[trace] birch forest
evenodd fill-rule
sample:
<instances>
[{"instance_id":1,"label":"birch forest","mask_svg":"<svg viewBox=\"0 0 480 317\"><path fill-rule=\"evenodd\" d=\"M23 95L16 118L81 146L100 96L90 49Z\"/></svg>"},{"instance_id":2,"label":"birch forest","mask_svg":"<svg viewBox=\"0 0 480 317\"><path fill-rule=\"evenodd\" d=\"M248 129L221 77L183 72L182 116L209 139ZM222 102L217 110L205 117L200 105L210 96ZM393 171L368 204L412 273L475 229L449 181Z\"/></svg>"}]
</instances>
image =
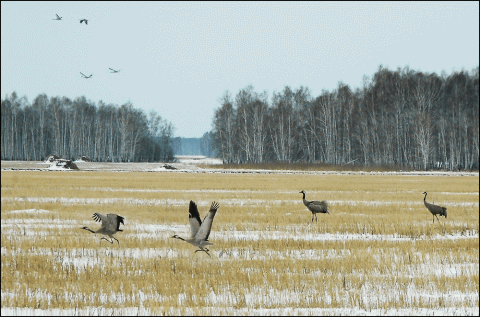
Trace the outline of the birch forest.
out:
<instances>
[{"instance_id":1,"label":"birch forest","mask_svg":"<svg viewBox=\"0 0 480 317\"><path fill-rule=\"evenodd\" d=\"M450 74L423 73L406 67L393 71L380 65L375 74L370 78L364 77L361 87L354 90L339 81L337 88L330 92L325 90L318 96L312 96L308 87L291 88L287 86L280 92L274 92L270 99L267 91L257 92L251 84L242 89L234 96L227 90L218 100L220 105L215 111L212 125L213 129L209 132L210 143L218 157L229 163L296 162L313 162L340 165L357 164L371 166L390 166L398 169L405 168L420 170L479 170L479 67L471 71L455 71Z\"/></svg>"},{"instance_id":2,"label":"birch forest","mask_svg":"<svg viewBox=\"0 0 480 317\"><path fill-rule=\"evenodd\" d=\"M251 85L239 90L235 96L227 90L218 100L220 105L215 110L211 130L203 135L201 142L202 150L222 159L226 163L302 162L347 165L387 166L399 169L406 168L420 170L479 170L479 69L455 71L450 74L423 73L406 67L393 71L380 65L375 74L370 78L364 76L361 87L354 90L340 81L333 91L323 90L319 96L312 96L308 87L293 88L286 86L269 97L268 91L259 92ZM38 95L31 105L24 96L19 98L15 92L1 100L1 160L42 160L53 154L73 160L85 155L94 161L129 162L173 161L175 142L172 125L153 111L147 115L129 103L119 106L100 102L96 104L81 96L72 101L65 97L48 97L44 94Z\"/></svg>"},{"instance_id":3,"label":"birch forest","mask_svg":"<svg viewBox=\"0 0 480 317\"><path fill-rule=\"evenodd\" d=\"M15 92L10 95L1 100L1 160L16 160L35 161L44 160L50 155L54 154L64 158L74 160L84 156L93 161L130 162L172 161L174 157L173 152L173 126L153 111L146 115L141 109L135 109L131 103L124 104L120 107L100 101L96 104L81 97L71 100L65 97L55 97L49 98L44 94L38 95L31 105L25 97L19 98Z\"/></svg>"}]
</instances>

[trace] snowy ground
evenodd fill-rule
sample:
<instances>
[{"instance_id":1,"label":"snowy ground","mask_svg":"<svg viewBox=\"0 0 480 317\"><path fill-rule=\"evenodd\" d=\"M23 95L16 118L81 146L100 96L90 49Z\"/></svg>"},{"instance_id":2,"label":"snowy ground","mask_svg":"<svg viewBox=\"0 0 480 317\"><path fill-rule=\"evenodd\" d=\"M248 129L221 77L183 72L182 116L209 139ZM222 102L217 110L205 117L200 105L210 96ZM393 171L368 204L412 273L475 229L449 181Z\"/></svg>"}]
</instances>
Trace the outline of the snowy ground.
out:
<instances>
[{"instance_id":1,"label":"snowy ground","mask_svg":"<svg viewBox=\"0 0 480 317\"><path fill-rule=\"evenodd\" d=\"M479 176L479 172L458 172L440 171L386 172L338 171L300 171L296 170L240 169L223 169L215 168L215 166L223 164L221 159L202 156L176 156L178 162L172 163L122 163L100 162L87 162L80 160L74 162L81 171L111 171L126 172L131 171L154 172L185 172L208 173L231 173L286 174L304 174L343 175L357 174L384 175L398 175L421 176L429 175L434 176ZM64 170L66 169L55 167L52 163L37 161L1 161L1 170ZM166 164L175 167L175 171L164 167ZM208 168L199 167L199 165L208 165Z\"/></svg>"},{"instance_id":2,"label":"snowy ground","mask_svg":"<svg viewBox=\"0 0 480 317\"><path fill-rule=\"evenodd\" d=\"M425 308L413 309L370 309L372 310L344 308L346 309L330 308L297 308L275 309L233 309L224 311L233 315L276 316L359 316L478 316L478 307L476 308L453 308L438 310L434 310ZM95 316L134 315L153 315L150 309L142 307L134 307L118 309L106 308L102 306L88 309L55 309L49 310L26 308L1 308L2 316L68 316L77 315L84 316L91 315ZM166 315L181 315L192 316L196 313L198 313L198 309L186 308L183 310L165 307L163 310ZM203 315L211 316L219 314L218 310L211 308L203 310Z\"/></svg>"},{"instance_id":3,"label":"snowy ground","mask_svg":"<svg viewBox=\"0 0 480 317\"><path fill-rule=\"evenodd\" d=\"M117 171L121 172L132 171L179 171L183 172L202 171L197 165L210 165L214 166L223 164L221 159L205 157L206 156L177 156L177 162L173 163L122 163L100 162L88 162L81 160L74 161L80 170L89 171ZM1 160L1 170L64 170L66 169L56 167L54 163L39 161L5 161ZM174 167L178 170L170 170L164 167L166 164Z\"/></svg>"},{"instance_id":4,"label":"snowy ground","mask_svg":"<svg viewBox=\"0 0 480 317\"><path fill-rule=\"evenodd\" d=\"M192 315L196 314L213 315L225 314L244 315L362 315L366 316L389 315L437 315L441 316L456 315L478 315L478 293L454 291L443 293L436 289L429 290L416 288L413 283L405 289L395 287L386 291L377 285L366 283L356 291L347 290L349 298L336 298L350 303L355 296L371 307L319 308L297 308L298 292L280 292L273 290L250 288L244 295L247 306L252 307L264 306L273 301L280 301L286 308L256 308L214 307L219 303L229 302L236 296L227 290L222 293L212 293L205 298L210 307L195 310L190 307L180 308L164 307L163 312L170 315ZM252 170L233 170L215 169L215 165L222 164L220 160L197 156L178 157L178 163L167 163L178 170L164 168L165 163L104 163L75 161L81 171L131 171L181 173L263 173L332 174L374 174L419 176L423 175L442 176L479 176L479 172L384 172L380 173L360 172L331 172ZM219 246L233 240L254 242L259 240L306 241L387 241L391 243L413 243L409 237L384 234L322 234L306 232L302 235L292 235L288 233L305 229L290 226L281 231L237 230L217 231L213 235ZM35 237L48 237L54 231L67 228L79 228L83 223L72 220L59 220L57 211L45 209L22 209L7 211L16 218L1 220L2 237L15 237L20 240ZM142 305L135 307L110 308L113 303L122 302L123 294L101 294L103 306L80 309L42 309L2 306L1 315L150 315L159 313L143 306L143 302L155 301L151 294L145 294L140 290L134 294L141 299ZM246 263L274 258L280 261L290 257L301 258L306 260L344 257L349 256L350 249L309 249L280 251L273 249L261 250L232 248L227 250L212 249L212 255L217 261L231 263L239 261ZM2 203L88 205L92 204L165 205L186 206L189 199L103 198L59 197L1 197ZM478 278L478 263L442 263L442 259L432 258L429 265L423 264L399 267L397 276L420 276L453 277L462 275L470 279ZM28 249L16 248L17 252L30 253L34 251L39 255L61 255L62 264L80 270L93 266L104 265L97 257L97 249L87 248L69 250L65 249L43 248ZM124 232L122 238L167 240L174 233L184 236L188 235L190 225L160 224L150 224L131 222L128 231ZM192 249L180 250L165 247L153 248L141 248L105 249L105 255L128 258L164 259L173 260L190 256ZM343 205L394 206L407 204L415 208L422 208L423 201L404 202L373 200L332 200L331 205ZM51 163L36 162L1 161L1 170L53 170ZM375 309L379 301L388 299L408 291L410 307ZM477 231L416 238L420 240L428 239L440 243L447 240L478 240L479 235ZM265 200L250 198L233 198L223 204L242 206L262 205ZM178 191L167 189L139 189L99 187L95 191L153 192ZM460 203L447 200L442 201L449 207L461 207L478 208L478 192L466 192L461 195L477 196L477 202ZM437 308L419 308L414 306L420 301L426 303L439 298L446 302L449 307ZM27 288L28 296L40 299L53 295ZM224 189L200 190L209 193L230 192ZM201 207L210 205L211 200L200 200L196 202ZM17 295L7 293L2 290L2 300ZM372 248L372 256L380 256L382 251ZM276 206L281 205L282 201L270 200L269 204ZM250 190L236 190L237 193L255 194ZM334 292L319 294L325 297L336 296ZM3 248L0 255L8 257L7 251ZM199 190L182 190L182 192L197 193ZM443 195L458 195L459 193L442 192ZM178 302L183 301L182 294L178 294ZM211 165L211 168L202 168L198 165ZM300 206L301 200L291 202Z\"/></svg>"},{"instance_id":5,"label":"snowy ground","mask_svg":"<svg viewBox=\"0 0 480 317\"><path fill-rule=\"evenodd\" d=\"M211 315L225 314L244 315L359 315L367 316L394 315L470 316L478 314L478 293L455 291L444 293L434 288L417 288L413 282L406 289L401 286L396 286L385 293L383 286L366 281L360 289L348 289L346 298L332 292L319 293L327 298L337 296L336 301L344 301L349 304L354 297L361 299L364 304L373 308L350 307L340 308L296 308L300 293L293 291L266 290L260 287L248 289L244 295L245 303L249 308L225 308L224 304L233 300L236 296L230 289L208 295L205 299L208 307L196 309L187 306L182 310L172 307L163 307L164 314L183 315L192 315L196 314ZM305 241L336 241L340 243L353 240L360 241L386 241L393 243L416 244L411 238L379 234L322 234L305 232L301 235L293 235L288 233L306 229L302 226L288 226L282 231L234 230L214 232L214 236L217 246L233 240L249 241L250 245L260 240ZM56 211L44 209L20 209L7 212L17 217L2 220L2 235L20 240L51 236L52 232L61 229L78 229L83 223L73 220L55 219L48 217L58 215ZM210 251L217 262L231 263L240 261L248 265L243 268L248 271L250 261L265 261L274 258L280 261L290 258L306 260L331 259L341 259L349 256L355 250L338 248L277 250L273 249L258 250L233 247L226 250L218 249ZM125 294L119 293L100 293L101 306L82 309L41 309L14 307L2 307L1 315L151 315L157 313L146 307L126 307L121 304L125 301ZM443 263L442 258L435 256L424 264L400 265L394 270L396 278L405 277L434 276L438 278L464 276L469 279L478 278L478 263ZM98 257L98 249L86 247L70 249L34 247L30 249L16 248L14 252L29 253L54 258L65 267L81 271L90 269L95 266L103 267L105 263ZM161 259L173 261L191 256L191 249L180 250L169 247L154 247L112 248L102 246L105 257L132 259ZM189 225L150 224L133 222L129 224L129 230L122 235L123 240L130 238L167 240L174 233L186 236L189 230ZM424 239L441 242L445 240L478 239L478 232L468 232L463 234L443 235L415 238L417 242ZM384 302L406 292L408 296L407 307L382 309L374 308ZM436 309L414 307L420 302L427 303L440 297L450 306ZM52 293L39 292L33 289L27 289L28 296L41 300L53 296ZM161 298L155 298L139 289L135 294L143 304L156 299L161 303ZM286 308L251 308L261 306L267 306L273 302L282 303ZM387 251L372 248L372 257L381 259L381 255ZM16 295L2 290L2 300ZM2 247L1 256L8 257L10 252ZM308 273L315 276L325 274L320 270ZM184 301L183 294L178 294L178 301ZM113 303L120 308L108 308ZM65 292L65 296L76 296ZM19 237L18 230L23 233ZM218 305L222 308L214 308Z\"/></svg>"}]
</instances>

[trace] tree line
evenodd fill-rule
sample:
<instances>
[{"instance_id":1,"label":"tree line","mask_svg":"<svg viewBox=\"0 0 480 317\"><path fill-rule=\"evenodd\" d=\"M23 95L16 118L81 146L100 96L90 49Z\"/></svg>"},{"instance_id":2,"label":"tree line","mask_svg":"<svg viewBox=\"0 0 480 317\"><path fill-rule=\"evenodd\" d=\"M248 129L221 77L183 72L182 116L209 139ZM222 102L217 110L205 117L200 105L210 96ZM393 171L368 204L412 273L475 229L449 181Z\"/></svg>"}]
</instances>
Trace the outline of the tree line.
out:
<instances>
[{"instance_id":1,"label":"tree line","mask_svg":"<svg viewBox=\"0 0 480 317\"><path fill-rule=\"evenodd\" d=\"M398 168L462 170L479 170L479 67L470 71L456 71L449 75L415 71L406 66L393 71L381 65L371 79L364 76L361 88L353 90L342 82L332 91L323 90L319 96L313 97L308 87L301 86L294 90L287 85L281 92L274 91L270 101L266 91L259 93L250 85L242 89L234 96L227 90L218 100L220 105L215 111L211 130L208 135L209 142L218 157L229 163L294 162L317 162L343 165L347 164L384 165Z\"/></svg>"},{"instance_id":2,"label":"tree line","mask_svg":"<svg viewBox=\"0 0 480 317\"><path fill-rule=\"evenodd\" d=\"M170 161L174 160L173 145L173 125L162 118L153 110L147 115L141 110L136 108L129 102L120 106L105 103L101 101L96 104L81 96L72 101L66 97L54 97L48 98L46 94L39 94L30 105L26 97L19 98L14 91L10 96L6 95L1 102L1 160L44 160L50 155L55 154L68 159L77 159L84 155L95 161L125 162L144 161Z\"/></svg>"}]
</instances>

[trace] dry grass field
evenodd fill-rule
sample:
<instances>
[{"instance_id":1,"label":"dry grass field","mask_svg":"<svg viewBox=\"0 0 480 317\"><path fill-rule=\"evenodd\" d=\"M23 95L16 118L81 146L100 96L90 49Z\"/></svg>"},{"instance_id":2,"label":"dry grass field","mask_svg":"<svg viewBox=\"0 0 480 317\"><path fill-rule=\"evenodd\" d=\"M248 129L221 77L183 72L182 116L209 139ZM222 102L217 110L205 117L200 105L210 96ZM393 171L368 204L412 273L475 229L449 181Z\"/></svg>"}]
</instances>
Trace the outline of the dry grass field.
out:
<instances>
[{"instance_id":1,"label":"dry grass field","mask_svg":"<svg viewBox=\"0 0 480 317\"><path fill-rule=\"evenodd\" d=\"M107 315L210 315L214 314L263 315L477 315L479 306L479 176L433 175L400 175L360 173L343 174L247 173L223 173L55 171L1 171L1 314ZM189 237L188 204L191 199L197 202L202 220L213 200L220 204L209 239L211 257L185 242L170 237L175 234ZM125 218L124 231L114 235L120 242L111 244L80 227L87 226L95 231L101 225L91 220L94 212L119 214ZM308 200L328 200L331 214L318 214L318 222L311 223L311 214L302 203L301 189L306 191ZM423 205L423 191L428 191L427 201L448 207L448 218L432 224L432 216Z\"/></svg>"}]
</instances>

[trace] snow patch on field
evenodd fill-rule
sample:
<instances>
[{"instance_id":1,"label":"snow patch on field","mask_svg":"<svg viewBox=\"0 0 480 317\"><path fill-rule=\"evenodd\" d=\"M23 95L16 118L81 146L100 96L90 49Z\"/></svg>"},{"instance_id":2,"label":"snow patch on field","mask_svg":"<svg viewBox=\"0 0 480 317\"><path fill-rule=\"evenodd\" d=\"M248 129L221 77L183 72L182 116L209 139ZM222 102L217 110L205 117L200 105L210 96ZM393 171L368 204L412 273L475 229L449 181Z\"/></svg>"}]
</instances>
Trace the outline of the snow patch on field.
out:
<instances>
[{"instance_id":1,"label":"snow patch on field","mask_svg":"<svg viewBox=\"0 0 480 317\"><path fill-rule=\"evenodd\" d=\"M168 164L178 169L172 170L161 168L165 163L123 163L97 162L75 161L80 171L111 171L115 172L136 171L143 172L204 173L222 173L235 174L239 173L264 174L297 174L320 175L384 175L407 176L472 176L479 177L479 172L460 172L438 171L408 171L380 172L356 171L323 171L279 170L257 169L229 169L215 168L215 165L219 165L223 164L221 159L202 156L177 156L177 162ZM66 170L61 168L57 169L56 167L49 168L45 168L45 164L51 164L40 161L1 161L1 169L6 171L11 170L22 170L26 171L33 170ZM208 168L201 168L196 165L208 165Z\"/></svg>"},{"instance_id":2,"label":"snow patch on field","mask_svg":"<svg viewBox=\"0 0 480 317\"><path fill-rule=\"evenodd\" d=\"M478 307L474 308L468 307L446 307L433 309L431 308L406 308L374 309L365 309L357 307L351 308L295 308L291 307L283 308L251 308L217 307L191 308L189 307L179 308L166 307L158 306L156 314L160 312L166 315L184 315L192 316L200 314L209 316L214 315L244 315L267 316L331 316L335 315L348 316L478 316ZM40 309L28 308L6 307L1 307L1 316L70 316L74 315L87 316L93 315L98 316L111 316L115 315L126 316L134 315L149 316L154 315L153 311L142 306L138 307L106 308L102 306L98 307L88 307L84 309L78 309L74 308L70 309ZM144 300L156 300L161 301L157 298L162 296L158 294L146 294L139 290L137 293L133 295ZM102 294L102 299L107 299L113 303L120 303L123 294ZM208 299L212 302L220 302L234 294L221 294L215 295L214 293ZM436 295L445 298L454 298L460 294L447 294ZM249 300L253 294L247 293ZM426 294L422 300L429 299ZM179 294L180 301L183 294ZM15 296L12 294L4 294L6 295ZM263 297L267 296L262 294Z\"/></svg>"},{"instance_id":3,"label":"snow patch on field","mask_svg":"<svg viewBox=\"0 0 480 317\"><path fill-rule=\"evenodd\" d=\"M178 161L179 162L184 164L199 165L222 165L223 163L222 159L216 158L212 158L204 156L184 155L176 155L175 157Z\"/></svg>"},{"instance_id":4,"label":"snow patch on field","mask_svg":"<svg viewBox=\"0 0 480 317\"><path fill-rule=\"evenodd\" d=\"M47 168L48 170L57 171L75 171L72 169L66 168L63 166L59 166L55 164L53 164Z\"/></svg>"},{"instance_id":5,"label":"snow patch on field","mask_svg":"<svg viewBox=\"0 0 480 317\"><path fill-rule=\"evenodd\" d=\"M149 199L127 198L84 198L48 197L1 197L1 203L18 202L41 203L56 203L76 205L105 204L131 204L136 205L163 206L167 206L171 205L176 206L188 206L190 200L186 199ZM412 201L408 202L390 201L354 200L330 200L328 205L349 205L354 206L358 205L375 206L407 205L418 206L423 205L423 201ZM245 199L233 198L223 202L222 205L244 206L253 205L262 206L266 203L264 199ZM479 207L479 202L465 202L461 203L444 201L445 206ZM287 202L296 205L303 204L303 202L296 200L269 200L269 205L280 205ZM209 201L201 201L196 201L198 206L208 206L212 203Z\"/></svg>"},{"instance_id":6,"label":"snow patch on field","mask_svg":"<svg viewBox=\"0 0 480 317\"><path fill-rule=\"evenodd\" d=\"M387 234L353 233L322 233L305 231L305 227L299 226L287 226L286 231L236 230L218 231L212 232L210 241L232 241L243 240L248 241L271 240L298 241L347 241L351 240L372 241L380 241L397 242L419 240L444 240L467 239L479 239L479 233L475 231L469 231L446 235L435 234L427 237L423 236L418 236L414 237L394 234L392 235ZM47 230L69 229L77 227L80 228L84 223L80 221L72 220L46 219L1 219L2 233L7 234L11 234L20 228L23 230L25 235L32 235L41 236L57 234ZM176 234L187 237L190 233L190 225L166 225L146 224L134 222L120 234L124 236L132 236L141 239L167 239ZM37 230L40 226L43 230ZM297 234L298 230L303 233Z\"/></svg>"},{"instance_id":7,"label":"snow patch on field","mask_svg":"<svg viewBox=\"0 0 480 317\"><path fill-rule=\"evenodd\" d=\"M10 211L10 213L15 214L25 213L26 214L35 214L33 215L40 214L47 214L51 213L58 214L57 212L48 210L38 209L27 209L23 210L16 210Z\"/></svg>"}]
</instances>

